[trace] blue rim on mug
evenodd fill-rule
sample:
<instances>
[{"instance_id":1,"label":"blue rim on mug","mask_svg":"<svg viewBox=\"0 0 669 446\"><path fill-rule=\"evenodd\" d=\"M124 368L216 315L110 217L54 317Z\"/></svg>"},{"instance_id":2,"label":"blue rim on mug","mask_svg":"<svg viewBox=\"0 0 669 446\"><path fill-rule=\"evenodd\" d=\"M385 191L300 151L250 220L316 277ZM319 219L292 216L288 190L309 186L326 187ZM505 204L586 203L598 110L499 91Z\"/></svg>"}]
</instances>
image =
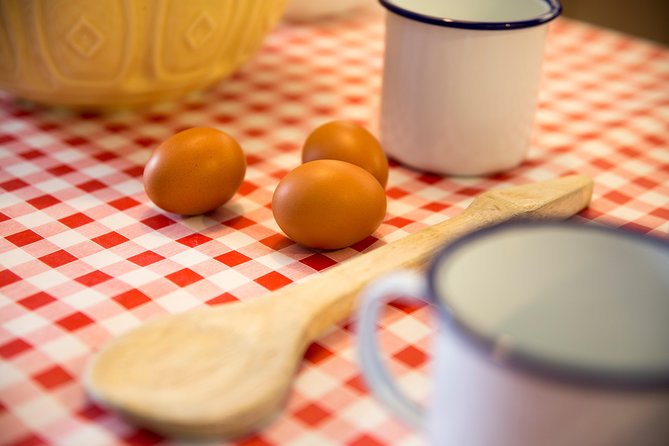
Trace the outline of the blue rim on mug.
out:
<instances>
[{"instance_id":1,"label":"blue rim on mug","mask_svg":"<svg viewBox=\"0 0 669 446\"><path fill-rule=\"evenodd\" d=\"M540 358L521 350L510 348L501 356L497 354L499 347L498 339L477 329L463 319L453 307L448 304L446 296L439 298L436 288L436 270L443 261L469 242L482 236L511 227L532 228L541 227L577 227L584 230L614 233L619 236L631 238L641 243L651 243L669 252L669 241L630 230L621 229L599 224L589 224L560 221L511 221L485 228L463 236L445 247L433 259L427 269L427 299L436 308L440 318L449 326L454 329L454 333L470 344L487 358L504 367L545 377L561 382L595 388L605 388L618 390L649 391L669 391L669 369L653 374L636 374L632 373L607 375L598 370L594 370Z\"/></svg>"},{"instance_id":2,"label":"blue rim on mug","mask_svg":"<svg viewBox=\"0 0 669 446\"><path fill-rule=\"evenodd\" d=\"M391 0L379 0L380 4L390 11L406 18L429 24L446 27L479 30L508 30L525 28L537 26L551 21L559 16L562 11L561 3L557 0L542 0L548 5L549 9L547 12L531 19L512 21L489 22L460 20L447 17L442 17L424 14L407 9L397 5Z\"/></svg>"}]
</instances>

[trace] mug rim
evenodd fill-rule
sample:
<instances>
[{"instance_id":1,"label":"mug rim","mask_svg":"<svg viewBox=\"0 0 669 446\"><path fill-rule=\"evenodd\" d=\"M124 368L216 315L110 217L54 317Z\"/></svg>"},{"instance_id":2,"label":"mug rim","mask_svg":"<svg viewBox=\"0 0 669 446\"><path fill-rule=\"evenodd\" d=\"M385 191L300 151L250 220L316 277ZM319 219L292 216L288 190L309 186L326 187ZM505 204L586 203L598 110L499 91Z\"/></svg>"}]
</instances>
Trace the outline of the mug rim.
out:
<instances>
[{"instance_id":1,"label":"mug rim","mask_svg":"<svg viewBox=\"0 0 669 446\"><path fill-rule=\"evenodd\" d=\"M579 228L579 230L605 232L659 246L669 252L669 241L628 229L618 228L597 223L581 223L562 221L536 221L521 220L506 222L487 227L461 237L441 249L430 262L427 272L427 300L436 308L439 319L454 330L455 335L471 345L487 359L502 367L526 372L560 382L591 387L621 390L669 390L669 369L654 373L619 372L607 375L605 371L538 357L529 352L502 346L494 336L483 332L470 324L447 302L447 295L439 299L436 287L436 271L439 265L463 245L482 236L508 228L520 227Z\"/></svg>"},{"instance_id":2,"label":"mug rim","mask_svg":"<svg viewBox=\"0 0 669 446\"><path fill-rule=\"evenodd\" d=\"M558 17L562 11L562 6L559 0L543 0L549 7L548 11L531 19L512 21L472 21L455 19L447 17L443 17L416 12L397 5L391 0L379 0L379 3L388 10L392 12L408 19L428 24L445 27L478 30L509 30L533 27L547 23Z\"/></svg>"}]
</instances>

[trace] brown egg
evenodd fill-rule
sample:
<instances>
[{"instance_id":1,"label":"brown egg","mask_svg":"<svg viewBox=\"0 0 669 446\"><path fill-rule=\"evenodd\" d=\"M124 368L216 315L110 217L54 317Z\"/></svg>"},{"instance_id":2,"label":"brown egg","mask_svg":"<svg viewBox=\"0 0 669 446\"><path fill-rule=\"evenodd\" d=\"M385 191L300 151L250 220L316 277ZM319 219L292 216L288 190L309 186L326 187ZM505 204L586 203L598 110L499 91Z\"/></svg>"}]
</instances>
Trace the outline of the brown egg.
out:
<instances>
[{"instance_id":1,"label":"brown egg","mask_svg":"<svg viewBox=\"0 0 669 446\"><path fill-rule=\"evenodd\" d=\"M212 211L230 200L239 189L243 181L246 169L244 153L238 143L231 137L222 131L211 128L192 128L173 135L158 146L151 156L145 167L143 177L146 194L157 206L166 211L184 215L193 215Z\"/></svg>"},{"instance_id":2,"label":"brown egg","mask_svg":"<svg viewBox=\"0 0 669 446\"><path fill-rule=\"evenodd\" d=\"M352 122L346 121L332 121L317 128L309 135L304 144L302 154L302 161L307 162L319 159L332 159L344 161L354 164L366 170L376 177L380 184L385 188L388 177L388 163L387 158L378 140L366 129Z\"/></svg>"},{"instance_id":3,"label":"brown egg","mask_svg":"<svg viewBox=\"0 0 669 446\"><path fill-rule=\"evenodd\" d=\"M337 160L316 160L301 165L289 173L280 181L273 195L272 208L276 222L289 238L303 246L316 249L330 250L347 247L365 238L374 232L384 219L386 210L386 198L384 190L376 179L370 173L355 165Z\"/></svg>"}]
</instances>

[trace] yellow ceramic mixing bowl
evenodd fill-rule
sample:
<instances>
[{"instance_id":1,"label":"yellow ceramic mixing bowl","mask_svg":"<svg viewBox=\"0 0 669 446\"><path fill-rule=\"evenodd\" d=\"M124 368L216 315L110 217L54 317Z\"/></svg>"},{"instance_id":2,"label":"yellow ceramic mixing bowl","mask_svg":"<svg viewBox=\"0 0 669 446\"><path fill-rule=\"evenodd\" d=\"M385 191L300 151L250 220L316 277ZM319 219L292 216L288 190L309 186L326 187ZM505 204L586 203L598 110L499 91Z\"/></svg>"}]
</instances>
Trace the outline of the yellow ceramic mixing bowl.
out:
<instances>
[{"instance_id":1,"label":"yellow ceramic mixing bowl","mask_svg":"<svg viewBox=\"0 0 669 446\"><path fill-rule=\"evenodd\" d=\"M258 49L266 35L282 16L286 0L0 0L0 88L18 97L44 103L83 106L117 106L138 104L170 99L207 86L230 74Z\"/></svg>"}]
</instances>

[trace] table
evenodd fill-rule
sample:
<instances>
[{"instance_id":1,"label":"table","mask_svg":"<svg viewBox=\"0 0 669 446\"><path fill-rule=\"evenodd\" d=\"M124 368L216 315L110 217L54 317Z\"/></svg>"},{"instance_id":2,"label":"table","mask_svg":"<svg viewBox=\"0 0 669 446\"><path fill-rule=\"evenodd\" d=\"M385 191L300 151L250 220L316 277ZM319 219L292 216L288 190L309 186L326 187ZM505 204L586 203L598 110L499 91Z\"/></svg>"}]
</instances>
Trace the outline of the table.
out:
<instances>
[{"instance_id":1,"label":"table","mask_svg":"<svg viewBox=\"0 0 669 446\"><path fill-rule=\"evenodd\" d=\"M374 235L349 248L333 252L315 252L297 246L280 233L268 205L278 180L299 164L300 148L309 131L329 119L352 119L375 130L377 99L379 94L384 28L381 14L376 8L326 23L282 24L267 38L260 52L233 76L208 91L191 94L182 100L133 111L98 113L40 107L0 96L0 422L0 443L18 445L183 444L131 426L87 399L79 379L90 356L111 338L161 314L181 312L196 307L246 300L312 276L346 259L456 215L482 190L582 173L596 181L592 205L574 219L603 222L665 237L669 229L669 48L574 21L559 19L551 25L546 55L545 73L529 159L511 172L480 178L445 178L391 164L387 218ZM352 324L340 325L309 347L283 414L262 431L234 443L242 445L421 445L421 436L390 415L370 396L356 364ZM183 218L162 212L149 202L142 188L142 168L154 146L177 131L194 125L222 128L240 141L248 160L247 176L237 197L210 215ZM415 398L425 399L430 391L426 372L431 331L429 308L398 303L389 306L380 325L380 341L400 382Z\"/></svg>"}]
</instances>

